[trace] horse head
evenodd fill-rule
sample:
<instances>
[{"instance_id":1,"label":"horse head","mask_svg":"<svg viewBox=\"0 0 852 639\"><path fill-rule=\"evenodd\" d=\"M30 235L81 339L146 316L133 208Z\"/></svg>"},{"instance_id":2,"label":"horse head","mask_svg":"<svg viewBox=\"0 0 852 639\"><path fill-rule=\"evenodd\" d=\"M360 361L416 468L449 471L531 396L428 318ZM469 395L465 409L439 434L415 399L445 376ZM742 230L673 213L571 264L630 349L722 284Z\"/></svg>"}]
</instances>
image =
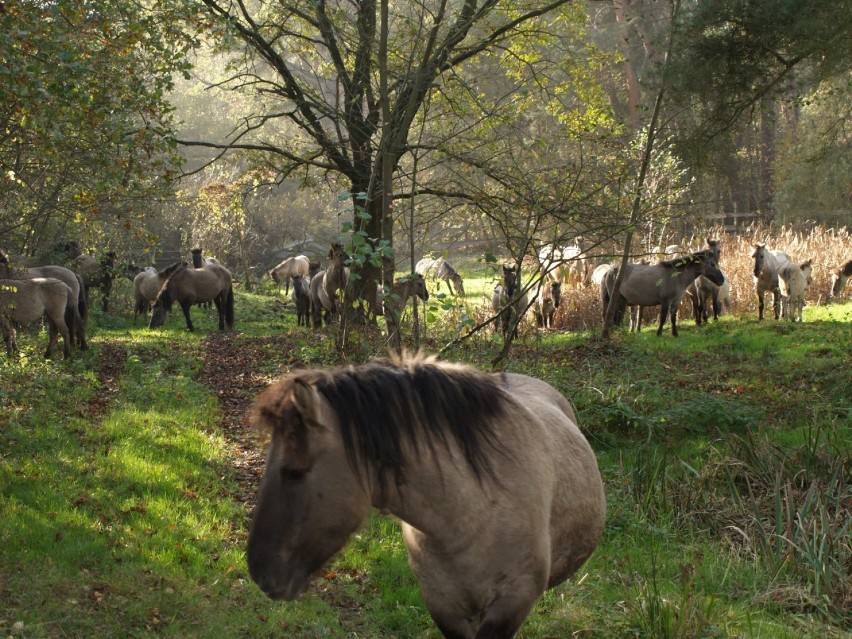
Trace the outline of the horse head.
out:
<instances>
[{"instance_id":1,"label":"horse head","mask_svg":"<svg viewBox=\"0 0 852 639\"><path fill-rule=\"evenodd\" d=\"M759 277L766 257L766 248L765 244L755 244L755 250L752 256L754 260L754 277Z\"/></svg>"},{"instance_id":2,"label":"horse head","mask_svg":"<svg viewBox=\"0 0 852 639\"><path fill-rule=\"evenodd\" d=\"M553 304L554 308L559 308L561 301L561 282L550 282L549 285L551 289L551 297Z\"/></svg>"},{"instance_id":3,"label":"horse head","mask_svg":"<svg viewBox=\"0 0 852 639\"><path fill-rule=\"evenodd\" d=\"M331 248L328 254L328 259L336 265L343 266L352 259L345 250L343 244L335 242L336 243L332 243Z\"/></svg>"},{"instance_id":4,"label":"horse head","mask_svg":"<svg viewBox=\"0 0 852 639\"><path fill-rule=\"evenodd\" d=\"M256 426L271 433L271 441L248 541L247 554L250 576L268 596L275 599L293 600L306 590L314 573L345 544L347 540L360 526L369 513L371 501L363 480L348 459L345 447L335 424L338 420L308 374L306 379L289 377L260 395L253 409L252 420ZM348 490L339 490L339 486L348 486Z\"/></svg>"},{"instance_id":5,"label":"horse head","mask_svg":"<svg viewBox=\"0 0 852 639\"><path fill-rule=\"evenodd\" d=\"M517 275L514 267L506 266L501 267L503 271L502 280L503 288L506 295L511 298L514 294L517 280Z\"/></svg>"},{"instance_id":6,"label":"horse head","mask_svg":"<svg viewBox=\"0 0 852 639\"><path fill-rule=\"evenodd\" d=\"M812 264L813 260L811 258L805 262L799 265L799 267L805 276L806 281L809 286L813 283L812 274Z\"/></svg>"}]
</instances>

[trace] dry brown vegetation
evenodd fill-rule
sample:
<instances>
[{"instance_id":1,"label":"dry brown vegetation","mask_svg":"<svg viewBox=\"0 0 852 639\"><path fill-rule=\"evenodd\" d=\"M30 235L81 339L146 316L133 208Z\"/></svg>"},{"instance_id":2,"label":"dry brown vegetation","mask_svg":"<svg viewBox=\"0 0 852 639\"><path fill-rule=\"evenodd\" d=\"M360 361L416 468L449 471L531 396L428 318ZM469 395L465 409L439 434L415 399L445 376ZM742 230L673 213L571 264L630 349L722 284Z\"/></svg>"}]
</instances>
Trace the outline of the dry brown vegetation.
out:
<instances>
[{"instance_id":1,"label":"dry brown vegetation","mask_svg":"<svg viewBox=\"0 0 852 639\"><path fill-rule=\"evenodd\" d=\"M765 243L770 249L787 252L795 263L801 263L809 259L813 259L813 282L806 294L807 305L824 304L831 284L831 273L852 257L852 232L846 227L839 229L819 227L804 230L792 227L773 229L754 226L738 234L727 233L720 227L708 229L706 233L680 243L685 250L701 250L705 237L721 239L722 245L721 268L731 283L731 306L725 313L757 316L757 302L752 273L754 262L752 255L756 244ZM562 304L556 315L555 327L565 330L581 330L601 325L601 316L599 292L595 286L564 290ZM693 318L691 305L686 297L679 308L678 318ZM646 310L645 321L655 322L658 315L658 309ZM771 318L771 296L767 296L766 304ZM846 298L851 294L848 286L840 298Z\"/></svg>"}]
</instances>

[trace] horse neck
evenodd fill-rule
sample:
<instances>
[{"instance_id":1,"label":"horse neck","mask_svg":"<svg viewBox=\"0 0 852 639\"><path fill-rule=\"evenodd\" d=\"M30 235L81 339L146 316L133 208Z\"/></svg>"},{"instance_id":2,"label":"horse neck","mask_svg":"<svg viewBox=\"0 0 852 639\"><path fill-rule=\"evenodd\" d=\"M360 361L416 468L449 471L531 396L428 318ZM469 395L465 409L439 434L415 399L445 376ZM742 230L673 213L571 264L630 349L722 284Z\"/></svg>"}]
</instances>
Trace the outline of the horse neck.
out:
<instances>
[{"instance_id":1,"label":"horse neck","mask_svg":"<svg viewBox=\"0 0 852 639\"><path fill-rule=\"evenodd\" d=\"M676 266L674 268L676 274L674 278L681 280L685 280L688 284L697 279L704 269L704 263L697 259L691 259L687 264L680 268Z\"/></svg>"},{"instance_id":2,"label":"horse neck","mask_svg":"<svg viewBox=\"0 0 852 639\"><path fill-rule=\"evenodd\" d=\"M372 504L375 508L389 512L418 531L432 538L445 538L449 535L461 534L462 530L478 527L485 518L492 505L488 489L473 476L468 463L462 454L456 451L448 458L445 451L437 453L441 460L434 459L425 445L420 451L408 451L405 460L404 480L398 483L390 481L385 491L379 491L377 482L373 485ZM463 518L451 505L457 503L459 494L464 494L466 502Z\"/></svg>"}]
</instances>

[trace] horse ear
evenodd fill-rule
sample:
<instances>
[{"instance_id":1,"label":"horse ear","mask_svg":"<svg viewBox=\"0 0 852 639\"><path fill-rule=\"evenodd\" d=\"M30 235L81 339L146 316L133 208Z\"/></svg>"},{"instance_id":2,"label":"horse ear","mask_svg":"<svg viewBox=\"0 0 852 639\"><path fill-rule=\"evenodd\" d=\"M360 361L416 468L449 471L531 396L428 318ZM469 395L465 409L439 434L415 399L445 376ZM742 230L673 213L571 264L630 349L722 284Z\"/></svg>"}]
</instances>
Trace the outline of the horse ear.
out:
<instances>
[{"instance_id":1,"label":"horse ear","mask_svg":"<svg viewBox=\"0 0 852 639\"><path fill-rule=\"evenodd\" d=\"M319 422L317 416L320 405L320 398L317 389L312 385L296 377L293 385L292 394L293 404L296 410L310 422L315 423Z\"/></svg>"}]
</instances>

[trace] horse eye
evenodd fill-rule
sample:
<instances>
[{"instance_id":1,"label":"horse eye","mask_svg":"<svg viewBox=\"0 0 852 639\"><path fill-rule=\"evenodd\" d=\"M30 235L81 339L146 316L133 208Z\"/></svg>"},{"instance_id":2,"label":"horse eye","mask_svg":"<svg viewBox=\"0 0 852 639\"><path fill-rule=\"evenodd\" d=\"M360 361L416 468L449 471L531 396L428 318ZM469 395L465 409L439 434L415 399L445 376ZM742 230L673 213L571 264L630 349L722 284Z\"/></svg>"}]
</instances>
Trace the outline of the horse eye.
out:
<instances>
[{"instance_id":1,"label":"horse eye","mask_svg":"<svg viewBox=\"0 0 852 639\"><path fill-rule=\"evenodd\" d=\"M282 480L287 481L300 481L304 479L306 474L304 470L293 469L289 468L281 468L281 474Z\"/></svg>"}]
</instances>

